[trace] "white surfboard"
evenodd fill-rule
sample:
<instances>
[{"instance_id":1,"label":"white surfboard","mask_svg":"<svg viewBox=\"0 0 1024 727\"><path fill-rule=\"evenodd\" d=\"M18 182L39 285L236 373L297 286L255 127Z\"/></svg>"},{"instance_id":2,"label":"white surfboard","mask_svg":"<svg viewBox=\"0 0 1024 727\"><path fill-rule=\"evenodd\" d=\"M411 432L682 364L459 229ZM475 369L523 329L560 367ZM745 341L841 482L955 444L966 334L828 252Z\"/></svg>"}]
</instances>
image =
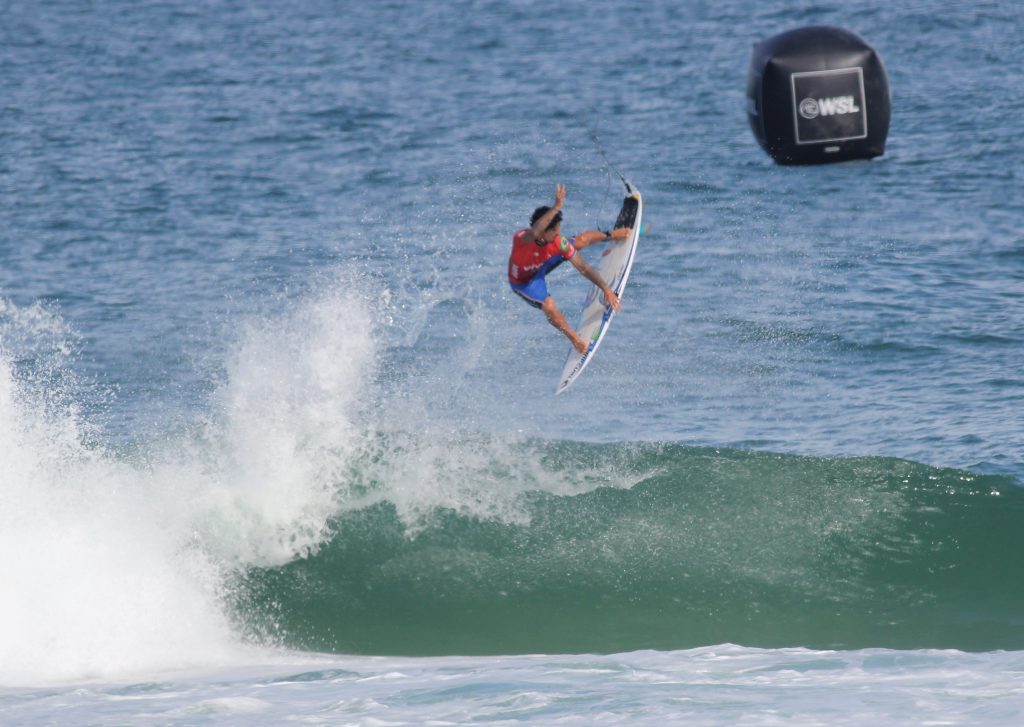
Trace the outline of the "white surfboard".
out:
<instances>
[{"instance_id":1,"label":"white surfboard","mask_svg":"<svg viewBox=\"0 0 1024 727\"><path fill-rule=\"evenodd\" d=\"M640 193L624 180L627 193L613 228L628 227L632 230L630 236L623 240L609 240L606 244L597 271L621 300L633 262L642 224L643 203ZM575 348L570 348L556 391L556 395L565 391L579 376L593 358L614 316L614 310L606 303L603 293L594 285L584 301L580 321L575 330L589 345L587 351L581 355Z\"/></svg>"}]
</instances>

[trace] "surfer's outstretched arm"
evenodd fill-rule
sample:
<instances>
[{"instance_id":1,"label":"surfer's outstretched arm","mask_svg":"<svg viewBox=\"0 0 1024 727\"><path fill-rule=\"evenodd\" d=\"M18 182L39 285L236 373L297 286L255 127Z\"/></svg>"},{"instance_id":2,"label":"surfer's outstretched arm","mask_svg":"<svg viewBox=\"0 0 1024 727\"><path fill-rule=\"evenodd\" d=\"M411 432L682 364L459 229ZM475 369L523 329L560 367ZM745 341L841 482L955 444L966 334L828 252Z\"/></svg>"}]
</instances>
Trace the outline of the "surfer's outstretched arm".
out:
<instances>
[{"instance_id":1,"label":"surfer's outstretched arm","mask_svg":"<svg viewBox=\"0 0 1024 727\"><path fill-rule=\"evenodd\" d=\"M533 241L539 240L543 237L549 226L555 218L560 212L564 204L566 196L566 185L558 184L556 188L554 205L551 207L533 223L530 229L530 235Z\"/></svg>"},{"instance_id":2,"label":"surfer's outstretched arm","mask_svg":"<svg viewBox=\"0 0 1024 727\"><path fill-rule=\"evenodd\" d=\"M575 255L570 261L582 275L595 285L602 290L607 301L616 312L620 309L620 303L617 295L611 289L598 272L584 261L580 255Z\"/></svg>"}]
</instances>

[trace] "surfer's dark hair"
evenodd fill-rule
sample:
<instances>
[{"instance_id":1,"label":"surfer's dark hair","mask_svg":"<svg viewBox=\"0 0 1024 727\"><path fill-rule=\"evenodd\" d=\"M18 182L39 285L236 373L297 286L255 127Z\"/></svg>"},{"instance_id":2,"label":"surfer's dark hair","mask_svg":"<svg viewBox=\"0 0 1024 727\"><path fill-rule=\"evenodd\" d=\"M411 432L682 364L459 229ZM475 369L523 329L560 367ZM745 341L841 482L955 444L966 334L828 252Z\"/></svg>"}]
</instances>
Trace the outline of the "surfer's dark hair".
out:
<instances>
[{"instance_id":1,"label":"surfer's dark hair","mask_svg":"<svg viewBox=\"0 0 1024 727\"><path fill-rule=\"evenodd\" d=\"M542 217L551 210L551 207L545 206L536 208L531 217L530 222L531 228ZM562 221L562 212L559 210L548 225L545 231L553 229Z\"/></svg>"}]
</instances>

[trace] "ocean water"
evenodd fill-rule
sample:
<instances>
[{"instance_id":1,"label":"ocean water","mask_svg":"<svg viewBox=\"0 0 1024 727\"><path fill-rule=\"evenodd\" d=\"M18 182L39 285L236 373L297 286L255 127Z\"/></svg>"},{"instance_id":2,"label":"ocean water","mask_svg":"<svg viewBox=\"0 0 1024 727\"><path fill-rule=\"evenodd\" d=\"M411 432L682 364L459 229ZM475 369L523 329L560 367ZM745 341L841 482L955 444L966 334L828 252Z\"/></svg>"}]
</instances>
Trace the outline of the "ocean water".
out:
<instances>
[{"instance_id":1,"label":"ocean water","mask_svg":"<svg viewBox=\"0 0 1024 727\"><path fill-rule=\"evenodd\" d=\"M538 2L104 2L7 3L0 26L0 723L9 724L517 724L1020 724L1024 705L1024 260L1020 43L1024 14L1016 3ZM752 43L804 24L836 24L862 34L886 61L894 108L886 155L869 162L778 168L757 147L745 118L745 79ZM621 200L620 172L643 191L647 224L620 315L593 364L566 395L552 396L569 344L505 286L510 235L565 182L567 233L611 223ZM551 291L571 318L587 288L570 268L551 275Z\"/></svg>"}]
</instances>

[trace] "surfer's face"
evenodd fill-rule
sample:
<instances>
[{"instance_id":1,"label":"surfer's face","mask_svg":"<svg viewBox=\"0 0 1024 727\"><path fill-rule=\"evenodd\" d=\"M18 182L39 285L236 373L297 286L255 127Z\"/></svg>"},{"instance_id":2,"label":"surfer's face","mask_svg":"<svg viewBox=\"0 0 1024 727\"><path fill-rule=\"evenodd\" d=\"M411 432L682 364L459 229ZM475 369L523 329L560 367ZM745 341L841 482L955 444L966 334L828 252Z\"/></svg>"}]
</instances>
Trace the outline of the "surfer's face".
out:
<instances>
[{"instance_id":1,"label":"surfer's face","mask_svg":"<svg viewBox=\"0 0 1024 727\"><path fill-rule=\"evenodd\" d=\"M557 239L560 234L560 223L559 223L545 231L543 238L545 242L551 242Z\"/></svg>"}]
</instances>

